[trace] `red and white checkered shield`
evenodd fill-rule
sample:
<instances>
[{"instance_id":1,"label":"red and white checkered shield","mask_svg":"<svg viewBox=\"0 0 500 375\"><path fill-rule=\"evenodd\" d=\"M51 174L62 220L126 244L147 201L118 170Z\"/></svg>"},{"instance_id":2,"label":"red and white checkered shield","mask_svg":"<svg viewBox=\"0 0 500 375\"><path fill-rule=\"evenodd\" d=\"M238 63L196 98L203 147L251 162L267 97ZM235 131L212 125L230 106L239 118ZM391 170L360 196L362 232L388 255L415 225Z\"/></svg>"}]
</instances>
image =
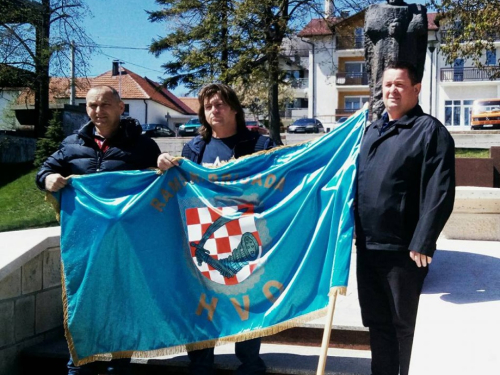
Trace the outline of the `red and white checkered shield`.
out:
<instances>
[{"instance_id":1,"label":"red and white checkered shield","mask_svg":"<svg viewBox=\"0 0 500 375\"><path fill-rule=\"evenodd\" d=\"M237 284L249 277L259 264L262 251L262 243L255 224L254 209L253 205L237 205L239 206L190 208L186 210L186 220L188 237L193 261L202 274L209 279L220 284L231 285Z\"/></svg>"}]
</instances>

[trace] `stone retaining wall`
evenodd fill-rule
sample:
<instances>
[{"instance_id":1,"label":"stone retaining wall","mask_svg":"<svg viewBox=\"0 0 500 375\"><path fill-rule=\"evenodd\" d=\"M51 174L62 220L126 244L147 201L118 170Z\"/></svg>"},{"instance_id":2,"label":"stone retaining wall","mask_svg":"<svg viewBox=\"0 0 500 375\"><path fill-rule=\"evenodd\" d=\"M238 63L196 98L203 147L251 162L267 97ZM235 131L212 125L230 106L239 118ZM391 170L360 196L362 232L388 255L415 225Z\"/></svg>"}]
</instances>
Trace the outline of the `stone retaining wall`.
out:
<instances>
[{"instance_id":1,"label":"stone retaining wall","mask_svg":"<svg viewBox=\"0 0 500 375\"><path fill-rule=\"evenodd\" d=\"M468 187L457 187L454 208L453 212L443 231L443 236L448 239L471 240L500 241L500 189L496 188Z\"/></svg>"},{"instance_id":2,"label":"stone retaining wall","mask_svg":"<svg viewBox=\"0 0 500 375\"><path fill-rule=\"evenodd\" d=\"M62 335L63 311L61 293L60 247L53 247L45 250L11 273L0 281L0 374L6 374L13 375L21 373L20 353L25 348Z\"/></svg>"}]
</instances>

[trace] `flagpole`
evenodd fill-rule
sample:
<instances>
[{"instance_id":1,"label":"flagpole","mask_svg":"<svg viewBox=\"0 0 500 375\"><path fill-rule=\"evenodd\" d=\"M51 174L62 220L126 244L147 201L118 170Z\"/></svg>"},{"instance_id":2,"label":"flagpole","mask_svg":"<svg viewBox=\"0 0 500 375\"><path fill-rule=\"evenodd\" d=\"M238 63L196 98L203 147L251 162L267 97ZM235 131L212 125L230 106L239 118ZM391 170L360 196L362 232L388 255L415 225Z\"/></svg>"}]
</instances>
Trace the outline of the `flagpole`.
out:
<instances>
[{"instance_id":1,"label":"flagpole","mask_svg":"<svg viewBox=\"0 0 500 375\"><path fill-rule=\"evenodd\" d=\"M326 365L327 353L329 346L333 317L338 292L337 288L334 288L331 293L328 307L325 325L323 337L322 341L321 352L319 359L316 375L323 375L325 370Z\"/></svg>"}]
</instances>

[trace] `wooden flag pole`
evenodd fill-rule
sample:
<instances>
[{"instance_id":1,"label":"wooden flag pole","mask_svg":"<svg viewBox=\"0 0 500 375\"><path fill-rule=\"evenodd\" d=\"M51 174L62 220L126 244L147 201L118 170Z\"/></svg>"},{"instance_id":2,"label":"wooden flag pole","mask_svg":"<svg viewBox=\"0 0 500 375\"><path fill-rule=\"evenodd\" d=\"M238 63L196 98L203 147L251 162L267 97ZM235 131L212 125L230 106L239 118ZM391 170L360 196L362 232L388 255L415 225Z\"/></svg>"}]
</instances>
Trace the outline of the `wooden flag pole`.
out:
<instances>
[{"instance_id":1,"label":"wooden flag pole","mask_svg":"<svg viewBox=\"0 0 500 375\"><path fill-rule=\"evenodd\" d=\"M325 370L326 365L327 353L329 346L333 318L338 291L336 287L331 293L328 307L325 325L320 355L316 375L323 375Z\"/></svg>"}]
</instances>

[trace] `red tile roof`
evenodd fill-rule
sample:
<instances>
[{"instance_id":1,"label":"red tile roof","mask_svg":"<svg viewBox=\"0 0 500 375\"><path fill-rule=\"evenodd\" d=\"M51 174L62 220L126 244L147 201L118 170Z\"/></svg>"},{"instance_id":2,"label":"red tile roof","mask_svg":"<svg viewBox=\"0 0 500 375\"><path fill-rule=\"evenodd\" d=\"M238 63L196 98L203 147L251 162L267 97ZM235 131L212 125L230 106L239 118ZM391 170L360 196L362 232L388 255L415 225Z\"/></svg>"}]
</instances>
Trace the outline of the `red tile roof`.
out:
<instances>
[{"instance_id":1,"label":"red tile roof","mask_svg":"<svg viewBox=\"0 0 500 375\"><path fill-rule=\"evenodd\" d=\"M329 28L329 24L331 26L339 21L339 19L334 17L327 20L322 18L318 19L312 19L298 34L299 37L306 37L317 36L332 35L333 33L331 28Z\"/></svg>"},{"instance_id":2,"label":"red tile roof","mask_svg":"<svg viewBox=\"0 0 500 375\"><path fill-rule=\"evenodd\" d=\"M437 13L429 13L427 14L428 24L428 29L431 30L436 30L436 32L439 28L439 27L435 22L435 18L436 20Z\"/></svg>"},{"instance_id":3,"label":"red tile roof","mask_svg":"<svg viewBox=\"0 0 500 375\"><path fill-rule=\"evenodd\" d=\"M76 78L75 98L84 99L89 88L104 85L111 86L121 93L122 99L149 99L181 113L189 115L197 115L194 111L169 91L157 83L145 77L144 78L127 69L123 68L121 76L112 76L111 70L100 75L94 78ZM70 81L68 78L52 77L50 81L49 92L49 103L55 103L59 100L69 98L70 94ZM34 93L27 90L20 95L17 101L18 104L23 104L27 101L29 105L34 105Z\"/></svg>"},{"instance_id":4,"label":"red tile roof","mask_svg":"<svg viewBox=\"0 0 500 375\"><path fill-rule=\"evenodd\" d=\"M180 100L189 107L195 112L197 113L199 108L199 103L198 98L194 97L181 97Z\"/></svg>"},{"instance_id":5,"label":"red tile roof","mask_svg":"<svg viewBox=\"0 0 500 375\"><path fill-rule=\"evenodd\" d=\"M322 18L316 19L312 19L298 34L299 37L306 37L319 36L332 35L333 33L331 27L336 24L347 19L333 17L326 20ZM437 13L427 13L428 23L428 30L438 30L439 28L435 21ZM354 17L354 15L350 17Z\"/></svg>"}]
</instances>

